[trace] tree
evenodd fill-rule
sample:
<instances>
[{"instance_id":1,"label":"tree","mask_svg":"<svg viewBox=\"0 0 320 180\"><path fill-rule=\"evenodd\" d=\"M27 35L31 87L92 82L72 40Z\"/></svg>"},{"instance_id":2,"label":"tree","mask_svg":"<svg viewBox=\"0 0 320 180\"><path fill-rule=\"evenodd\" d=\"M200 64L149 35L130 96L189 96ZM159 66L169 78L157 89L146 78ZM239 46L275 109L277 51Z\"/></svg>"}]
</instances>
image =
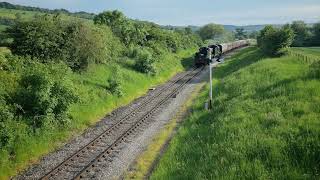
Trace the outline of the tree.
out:
<instances>
[{"instance_id":1,"label":"tree","mask_svg":"<svg viewBox=\"0 0 320 180\"><path fill-rule=\"evenodd\" d=\"M118 51L118 49L110 49L106 48L106 45L114 45L118 47L119 42L114 38L112 33L108 33L109 29L105 27L95 26L80 22L65 22L61 20L59 16L52 17L52 16L47 15L45 16L41 16L31 21L19 21L12 27L7 30L7 33L12 37L13 41L10 49L16 54L26 56L30 56L45 63L58 60L61 60L68 64L73 70L84 70L91 63L102 63L107 61L105 60L112 58L112 54Z\"/></svg>"},{"instance_id":2,"label":"tree","mask_svg":"<svg viewBox=\"0 0 320 180\"><path fill-rule=\"evenodd\" d=\"M13 38L13 42L11 46L12 52L21 55L28 55L45 60L60 57L63 52L61 47L64 43L64 36L65 36L62 25L58 16L53 18L48 15L45 15L31 21L19 21L12 27L7 29L6 32L8 34Z\"/></svg>"},{"instance_id":3,"label":"tree","mask_svg":"<svg viewBox=\"0 0 320 180\"><path fill-rule=\"evenodd\" d=\"M236 28L235 33L235 38L240 40L245 39L247 38L247 34L244 30L244 28Z\"/></svg>"},{"instance_id":4,"label":"tree","mask_svg":"<svg viewBox=\"0 0 320 180\"><path fill-rule=\"evenodd\" d=\"M127 45L133 44L142 45L145 43L147 34L144 23L143 22L133 21L129 19L126 18L122 12L116 10L114 11L106 11L95 16L94 21L95 24L104 25L106 25L110 27L115 35L119 37L124 44Z\"/></svg>"},{"instance_id":5,"label":"tree","mask_svg":"<svg viewBox=\"0 0 320 180\"><path fill-rule=\"evenodd\" d=\"M219 25L211 23L212 24L208 24L204 26L199 30L199 34L203 40L214 39L222 35L225 31L223 26L221 25Z\"/></svg>"},{"instance_id":6,"label":"tree","mask_svg":"<svg viewBox=\"0 0 320 180\"><path fill-rule=\"evenodd\" d=\"M295 38L292 45L295 46L302 46L306 45L306 41L308 37L308 29L306 24L302 21L294 21L291 26L291 27L295 34Z\"/></svg>"},{"instance_id":7,"label":"tree","mask_svg":"<svg viewBox=\"0 0 320 180\"><path fill-rule=\"evenodd\" d=\"M292 44L294 37L294 33L290 26L286 25L280 29L277 29L271 26L266 26L262 31L261 29L260 34L257 39L258 39L258 44L261 49L265 54L274 56L279 55L281 55L282 49L288 47Z\"/></svg>"},{"instance_id":8,"label":"tree","mask_svg":"<svg viewBox=\"0 0 320 180\"><path fill-rule=\"evenodd\" d=\"M320 46L320 22L315 24L314 24L312 28L313 37L312 38L312 45L316 46Z\"/></svg>"},{"instance_id":9,"label":"tree","mask_svg":"<svg viewBox=\"0 0 320 180\"><path fill-rule=\"evenodd\" d=\"M191 28L192 27L185 27L184 30L186 34L192 34L193 32Z\"/></svg>"},{"instance_id":10,"label":"tree","mask_svg":"<svg viewBox=\"0 0 320 180\"><path fill-rule=\"evenodd\" d=\"M126 18L122 12L116 10L114 11L106 11L95 16L94 19L94 23L97 24L104 24L111 27L113 29L118 27L126 21Z\"/></svg>"},{"instance_id":11,"label":"tree","mask_svg":"<svg viewBox=\"0 0 320 180\"><path fill-rule=\"evenodd\" d=\"M256 39L259 33L257 32L259 31L251 31L253 32L249 33L248 37L251 39Z\"/></svg>"}]
</instances>

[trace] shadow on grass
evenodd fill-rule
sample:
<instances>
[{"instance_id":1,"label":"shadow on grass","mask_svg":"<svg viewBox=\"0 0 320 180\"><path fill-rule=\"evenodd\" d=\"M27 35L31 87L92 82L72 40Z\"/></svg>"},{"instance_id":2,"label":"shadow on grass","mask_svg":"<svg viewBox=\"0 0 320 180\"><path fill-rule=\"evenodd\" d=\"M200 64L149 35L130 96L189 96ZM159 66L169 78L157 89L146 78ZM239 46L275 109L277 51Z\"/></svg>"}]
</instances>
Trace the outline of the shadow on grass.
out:
<instances>
[{"instance_id":1,"label":"shadow on grass","mask_svg":"<svg viewBox=\"0 0 320 180\"><path fill-rule=\"evenodd\" d=\"M126 59L124 59L120 61L119 60L118 64L123 67L129 70L136 71L137 71L135 67L135 65L134 60Z\"/></svg>"},{"instance_id":2,"label":"shadow on grass","mask_svg":"<svg viewBox=\"0 0 320 180\"><path fill-rule=\"evenodd\" d=\"M104 89L105 91L106 87L107 86L98 83L87 80L83 80L83 82L82 80L83 84L89 85L95 87L99 89Z\"/></svg>"},{"instance_id":3,"label":"shadow on grass","mask_svg":"<svg viewBox=\"0 0 320 180\"><path fill-rule=\"evenodd\" d=\"M192 54L192 56L185 58L184 58L181 60L181 64L185 70L187 70L194 66L194 57Z\"/></svg>"},{"instance_id":4,"label":"shadow on grass","mask_svg":"<svg viewBox=\"0 0 320 180\"><path fill-rule=\"evenodd\" d=\"M255 63L260 60L266 57L265 56L264 54L255 47L251 47L234 55L237 57L231 57L231 60L227 60L225 65L216 68L215 72L215 76L218 78L222 78L227 76L245 67Z\"/></svg>"}]
</instances>

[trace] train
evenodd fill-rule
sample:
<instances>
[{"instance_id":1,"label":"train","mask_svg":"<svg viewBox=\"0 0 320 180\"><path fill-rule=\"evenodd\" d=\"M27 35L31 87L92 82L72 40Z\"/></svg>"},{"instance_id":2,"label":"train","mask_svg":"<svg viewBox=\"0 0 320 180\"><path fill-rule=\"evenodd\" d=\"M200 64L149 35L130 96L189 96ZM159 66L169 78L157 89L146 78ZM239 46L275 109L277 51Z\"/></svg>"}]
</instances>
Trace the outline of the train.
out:
<instances>
[{"instance_id":1,"label":"train","mask_svg":"<svg viewBox=\"0 0 320 180\"><path fill-rule=\"evenodd\" d=\"M209 64L214 59L216 59L218 62L224 53L225 54L235 49L247 46L249 45L249 40L240 40L238 41L233 42L229 43L217 44L210 45L206 47L201 47L197 53L196 53L194 58L195 66L198 67L204 66Z\"/></svg>"}]
</instances>

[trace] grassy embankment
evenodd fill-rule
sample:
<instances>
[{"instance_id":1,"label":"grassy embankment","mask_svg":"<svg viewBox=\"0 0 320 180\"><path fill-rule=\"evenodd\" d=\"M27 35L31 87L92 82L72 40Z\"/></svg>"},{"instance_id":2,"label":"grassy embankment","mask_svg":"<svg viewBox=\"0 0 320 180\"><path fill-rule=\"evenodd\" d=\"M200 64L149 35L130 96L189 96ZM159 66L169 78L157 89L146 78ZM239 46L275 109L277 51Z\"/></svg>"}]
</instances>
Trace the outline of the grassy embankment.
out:
<instances>
[{"instance_id":1,"label":"grassy embankment","mask_svg":"<svg viewBox=\"0 0 320 180\"><path fill-rule=\"evenodd\" d=\"M107 113L118 107L126 104L145 93L149 87L163 82L167 80L179 71L182 71L192 65L192 58L188 58L192 56L195 50L188 50L186 51L181 51L176 54L167 54L160 58L156 65L159 72L156 76L148 76L132 69L133 60L128 60L120 66L120 70L123 75L123 87L125 95L122 97L113 96L105 90L107 83L107 79L112 75L111 72L117 64L99 65L92 65L85 73L73 73L69 75L73 82L77 93L81 98L80 102L72 106L70 114L74 119L69 127L64 129L51 129L46 132L38 132L39 136L23 136L23 142L15 145L16 156L13 161L8 153L4 153L0 154L0 179L5 179L15 174L20 170L24 169L27 165L38 160L38 158L60 146L62 142L64 142L74 134L81 132L82 130L96 122ZM0 82L0 84L6 84L10 82ZM6 78L0 78L0 80L5 81ZM3 51L7 51L5 48Z\"/></svg>"},{"instance_id":2,"label":"grassy embankment","mask_svg":"<svg viewBox=\"0 0 320 180\"><path fill-rule=\"evenodd\" d=\"M289 56L278 58L265 58L254 48L249 48L233 56L229 61L214 70L214 102L212 111L203 110L203 105L207 98L208 87L202 94L192 108L193 112L180 128L178 134L171 143L167 151L162 158L151 179L318 179L320 174L320 64L306 64L305 62Z\"/></svg>"}]
</instances>

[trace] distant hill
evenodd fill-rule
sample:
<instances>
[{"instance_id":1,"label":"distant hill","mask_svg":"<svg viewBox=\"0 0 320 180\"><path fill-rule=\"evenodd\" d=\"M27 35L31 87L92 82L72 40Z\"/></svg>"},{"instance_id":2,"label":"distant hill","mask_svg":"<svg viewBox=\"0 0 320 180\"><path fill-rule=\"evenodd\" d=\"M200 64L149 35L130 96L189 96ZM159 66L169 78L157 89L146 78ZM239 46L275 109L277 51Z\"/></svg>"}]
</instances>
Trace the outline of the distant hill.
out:
<instances>
[{"instance_id":1,"label":"distant hill","mask_svg":"<svg viewBox=\"0 0 320 180\"><path fill-rule=\"evenodd\" d=\"M234 31L238 28L242 28L246 31L248 32L259 31L263 29L266 25L248 25L244 26L228 25L223 25L226 30L229 31ZM188 27L192 29L194 31L196 31L200 29L200 26L176 26L166 25L168 26L163 26L164 28L169 29L182 29ZM275 24L272 26L279 27L284 26L280 24Z\"/></svg>"},{"instance_id":2,"label":"distant hill","mask_svg":"<svg viewBox=\"0 0 320 180\"><path fill-rule=\"evenodd\" d=\"M89 13L81 11L79 12L69 12L68 10L64 9L55 9L53 10L44 8L25 6L12 4L7 2L0 2L0 8L10 9L19 10L30 11L46 13L50 13L54 14L59 13L64 14L81 18L89 19L93 19L95 15L94 13Z\"/></svg>"},{"instance_id":3,"label":"distant hill","mask_svg":"<svg viewBox=\"0 0 320 180\"><path fill-rule=\"evenodd\" d=\"M252 25L242 26L228 25L224 25L224 28L229 31L234 31L238 28L242 28L246 31L248 32L259 31L263 29L266 25Z\"/></svg>"}]
</instances>

